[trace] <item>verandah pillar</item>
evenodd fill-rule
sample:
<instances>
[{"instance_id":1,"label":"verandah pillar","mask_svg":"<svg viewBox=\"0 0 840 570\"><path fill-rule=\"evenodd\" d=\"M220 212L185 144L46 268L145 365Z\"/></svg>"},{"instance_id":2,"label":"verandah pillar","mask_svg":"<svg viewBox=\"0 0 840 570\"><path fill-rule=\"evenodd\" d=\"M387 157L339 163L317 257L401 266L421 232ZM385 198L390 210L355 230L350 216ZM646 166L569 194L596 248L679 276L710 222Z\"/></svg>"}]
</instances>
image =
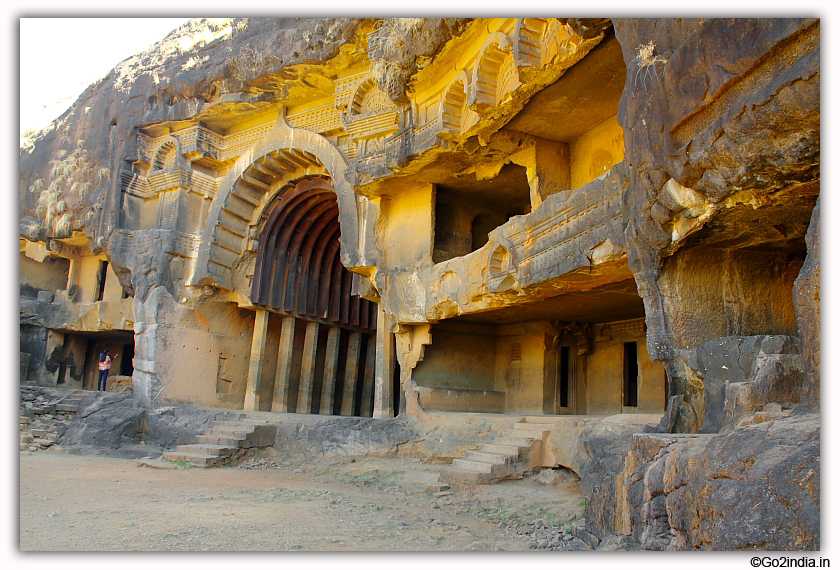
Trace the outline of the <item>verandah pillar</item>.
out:
<instances>
[{"instance_id":1,"label":"verandah pillar","mask_svg":"<svg viewBox=\"0 0 840 570\"><path fill-rule=\"evenodd\" d=\"M304 346L301 367L300 383L298 392L297 409L297 413L311 413L311 407L312 403L319 331L319 322L312 321L307 323L306 328Z\"/></svg>"},{"instance_id":2,"label":"verandah pillar","mask_svg":"<svg viewBox=\"0 0 840 570\"><path fill-rule=\"evenodd\" d=\"M258 411L260 408L260 395L262 384L262 378L265 356L266 340L269 316L269 312L265 310L256 310L255 323L249 362L249 371L244 404L244 410L249 411Z\"/></svg>"},{"instance_id":3,"label":"verandah pillar","mask_svg":"<svg viewBox=\"0 0 840 570\"><path fill-rule=\"evenodd\" d=\"M371 336L368 343L367 349L365 371L363 379L361 399L362 397L360 415L370 417L372 413L371 411L375 378L376 344Z\"/></svg>"},{"instance_id":4,"label":"verandah pillar","mask_svg":"<svg viewBox=\"0 0 840 570\"><path fill-rule=\"evenodd\" d=\"M295 330L295 317L288 316L283 318L278 353L277 367L275 380L272 407L272 412L289 412L289 402L288 402L290 386Z\"/></svg>"},{"instance_id":5,"label":"verandah pillar","mask_svg":"<svg viewBox=\"0 0 840 570\"><path fill-rule=\"evenodd\" d=\"M322 393L321 397L320 412L323 415L332 415L333 411L334 397L339 356L340 328L335 326L329 328L326 352Z\"/></svg>"},{"instance_id":6,"label":"verandah pillar","mask_svg":"<svg viewBox=\"0 0 840 570\"><path fill-rule=\"evenodd\" d=\"M394 334L387 328L386 315L382 303L379 303L377 314L375 384L373 418L394 418L393 399L394 353Z\"/></svg>"},{"instance_id":7,"label":"verandah pillar","mask_svg":"<svg viewBox=\"0 0 840 570\"><path fill-rule=\"evenodd\" d=\"M354 412L354 406L359 366L360 350L362 335L360 332L352 332L349 338L345 371L344 388L340 412L342 416L352 416Z\"/></svg>"}]
</instances>

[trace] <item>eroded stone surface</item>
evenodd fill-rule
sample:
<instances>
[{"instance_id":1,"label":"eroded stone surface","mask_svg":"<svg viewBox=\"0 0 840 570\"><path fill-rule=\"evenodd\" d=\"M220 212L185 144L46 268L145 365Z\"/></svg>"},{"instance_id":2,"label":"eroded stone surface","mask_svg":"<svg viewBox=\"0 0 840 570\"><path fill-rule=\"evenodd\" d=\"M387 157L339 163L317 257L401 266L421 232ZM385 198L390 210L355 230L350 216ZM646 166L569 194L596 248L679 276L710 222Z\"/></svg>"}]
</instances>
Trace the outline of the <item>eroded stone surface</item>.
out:
<instances>
[{"instance_id":1,"label":"eroded stone surface","mask_svg":"<svg viewBox=\"0 0 840 570\"><path fill-rule=\"evenodd\" d=\"M20 148L21 383L92 389L102 348L122 354L111 372L132 375L133 394L97 396L65 437L70 446L130 447L148 434L170 446L205 420L189 406L224 408L219 417L247 410L356 417L318 418L278 431L276 446L317 454L350 454L374 448L451 459L470 446L469 428L435 443L433 435L446 429L445 412L485 412L566 416L567 441L547 440L546 466L565 465L581 475L588 523L566 542L611 550L638 544L647 549L722 548L810 549L819 547L819 416L819 365L820 21L815 19L319 18L193 20L88 88L68 112ZM472 423L482 438L493 423Z\"/></svg>"}]
</instances>

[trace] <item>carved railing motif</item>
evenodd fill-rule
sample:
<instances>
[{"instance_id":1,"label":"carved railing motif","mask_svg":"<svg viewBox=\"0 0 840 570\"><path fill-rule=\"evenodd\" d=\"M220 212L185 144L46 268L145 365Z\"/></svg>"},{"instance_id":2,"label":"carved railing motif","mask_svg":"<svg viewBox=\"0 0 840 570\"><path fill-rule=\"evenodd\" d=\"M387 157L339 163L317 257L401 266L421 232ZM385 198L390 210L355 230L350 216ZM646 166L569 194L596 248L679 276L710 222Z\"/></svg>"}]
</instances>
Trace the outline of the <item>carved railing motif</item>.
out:
<instances>
[{"instance_id":1,"label":"carved railing motif","mask_svg":"<svg viewBox=\"0 0 840 570\"><path fill-rule=\"evenodd\" d=\"M525 302L529 297L521 292L534 284L542 286L549 280L558 279L584 268L619 259L625 254L621 212L623 188L618 174L614 172L610 175L601 177L579 189L570 196L552 195L533 213L512 219L492 232L487 245L467 255L442 262L433 267L427 301L427 317L434 319L486 309L493 296L510 292L509 303ZM487 268L478 272L473 270L476 266Z\"/></svg>"}]
</instances>

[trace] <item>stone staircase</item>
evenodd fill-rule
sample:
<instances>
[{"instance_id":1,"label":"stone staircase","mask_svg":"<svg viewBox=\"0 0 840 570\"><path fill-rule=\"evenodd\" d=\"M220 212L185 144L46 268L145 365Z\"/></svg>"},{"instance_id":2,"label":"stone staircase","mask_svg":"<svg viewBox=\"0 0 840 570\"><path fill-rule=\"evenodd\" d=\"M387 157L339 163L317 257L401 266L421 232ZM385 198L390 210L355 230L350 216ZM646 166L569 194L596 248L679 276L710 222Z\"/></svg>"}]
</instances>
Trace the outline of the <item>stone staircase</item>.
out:
<instances>
[{"instance_id":1,"label":"stone staircase","mask_svg":"<svg viewBox=\"0 0 840 570\"><path fill-rule=\"evenodd\" d=\"M51 387L21 386L20 429L20 450L33 452L45 449L57 444L66 431L67 427L81 407L81 402L88 392L83 390Z\"/></svg>"},{"instance_id":2,"label":"stone staircase","mask_svg":"<svg viewBox=\"0 0 840 570\"><path fill-rule=\"evenodd\" d=\"M196 436L196 444L178 445L177 451L163 452L163 459L172 462L185 462L198 467L215 467L223 465L245 450L251 448L272 446L276 433L276 426L272 425L266 420L246 419L240 416L240 420L214 421L210 428L205 429L203 434Z\"/></svg>"},{"instance_id":3,"label":"stone staircase","mask_svg":"<svg viewBox=\"0 0 840 570\"><path fill-rule=\"evenodd\" d=\"M451 467L443 468L439 481L453 484L477 484L492 483L508 478L520 476L542 466L543 444L557 419L549 416L528 416L490 442L479 444L477 450L468 451L464 459L454 459Z\"/></svg>"},{"instance_id":4,"label":"stone staircase","mask_svg":"<svg viewBox=\"0 0 840 570\"><path fill-rule=\"evenodd\" d=\"M77 413L81 408L81 404L87 391L83 390L73 390L71 393L55 405L55 410L58 411Z\"/></svg>"}]
</instances>

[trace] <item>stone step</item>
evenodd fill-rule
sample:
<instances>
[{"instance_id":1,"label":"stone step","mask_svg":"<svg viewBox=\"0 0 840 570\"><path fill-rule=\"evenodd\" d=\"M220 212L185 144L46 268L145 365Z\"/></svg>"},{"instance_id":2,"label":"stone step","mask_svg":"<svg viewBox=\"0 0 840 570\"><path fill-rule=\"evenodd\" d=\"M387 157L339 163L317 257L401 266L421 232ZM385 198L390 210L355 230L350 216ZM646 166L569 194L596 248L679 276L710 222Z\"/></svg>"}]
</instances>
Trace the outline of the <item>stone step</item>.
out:
<instances>
[{"instance_id":1,"label":"stone step","mask_svg":"<svg viewBox=\"0 0 840 570\"><path fill-rule=\"evenodd\" d=\"M198 453L208 455L222 456L226 457L231 455L240 449L235 446L222 445L218 444L204 444L198 443L196 444L178 445L177 450L179 452Z\"/></svg>"},{"instance_id":2,"label":"stone step","mask_svg":"<svg viewBox=\"0 0 840 570\"><path fill-rule=\"evenodd\" d=\"M493 439L491 443L495 444L526 448L530 446L533 440L529 438L517 437L498 437Z\"/></svg>"},{"instance_id":3,"label":"stone step","mask_svg":"<svg viewBox=\"0 0 840 570\"><path fill-rule=\"evenodd\" d=\"M230 446L230 447L245 448L252 447L251 443L245 438L226 437L222 436L201 434L196 436L196 443L203 444L214 444Z\"/></svg>"},{"instance_id":4,"label":"stone step","mask_svg":"<svg viewBox=\"0 0 840 570\"><path fill-rule=\"evenodd\" d=\"M461 459L453 459L452 467L456 469L490 474L494 474L499 471L501 466L494 463L479 460Z\"/></svg>"},{"instance_id":5,"label":"stone step","mask_svg":"<svg viewBox=\"0 0 840 570\"><path fill-rule=\"evenodd\" d=\"M249 416L248 412L240 415L239 419L235 421L246 422L256 424L266 425L270 423L270 420L262 418Z\"/></svg>"},{"instance_id":6,"label":"stone step","mask_svg":"<svg viewBox=\"0 0 840 570\"><path fill-rule=\"evenodd\" d=\"M212 421L211 428L214 429L232 429L242 431L252 431L266 424L264 423L259 423L246 420L226 420L218 421Z\"/></svg>"},{"instance_id":7,"label":"stone step","mask_svg":"<svg viewBox=\"0 0 840 570\"><path fill-rule=\"evenodd\" d=\"M460 461L458 460L453 460L453 464L453 465L444 469L450 473L475 474L482 475L486 475L488 476L492 474L486 469L484 468L479 469L471 467L467 465L461 465L455 466L454 461Z\"/></svg>"},{"instance_id":8,"label":"stone step","mask_svg":"<svg viewBox=\"0 0 840 570\"><path fill-rule=\"evenodd\" d=\"M223 460L219 456L199 453L185 452L176 451L174 452L164 452L163 457L165 460L173 462L186 462L196 466L206 467L216 465Z\"/></svg>"},{"instance_id":9,"label":"stone step","mask_svg":"<svg viewBox=\"0 0 840 570\"><path fill-rule=\"evenodd\" d=\"M525 437L530 438L536 440L540 440L544 438L544 434L550 430L527 430L523 428L523 429L506 430L504 433L505 436L512 437Z\"/></svg>"},{"instance_id":10,"label":"stone step","mask_svg":"<svg viewBox=\"0 0 840 570\"><path fill-rule=\"evenodd\" d=\"M489 472L484 468L473 468L468 465L455 465L456 458L451 467L444 467L441 471L439 481L451 484L485 484L499 481L514 473L514 469L510 467L498 466L492 466Z\"/></svg>"},{"instance_id":11,"label":"stone step","mask_svg":"<svg viewBox=\"0 0 840 570\"><path fill-rule=\"evenodd\" d=\"M487 482L494 478L491 474L475 471L458 469L453 467L444 467L441 471L439 480L448 484L460 484L464 483L473 484L478 484Z\"/></svg>"},{"instance_id":12,"label":"stone step","mask_svg":"<svg viewBox=\"0 0 840 570\"><path fill-rule=\"evenodd\" d=\"M82 406L80 404L68 403L66 401L56 405L56 411L71 412L78 412Z\"/></svg>"},{"instance_id":13,"label":"stone step","mask_svg":"<svg viewBox=\"0 0 840 570\"><path fill-rule=\"evenodd\" d=\"M242 439L247 439L254 431L246 429L220 428L212 427L214 428L208 428L203 431L204 435L214 435L224 437Z\"/></svg>"},{"instance_id":14,"label":"stone step","mask_svg":"<svg viewBox=\"0 0 840 570\"><path fill-rule=\"evenodd\" d=\"M530 445L518 446L512 446L505 444L498 444L495 440L489 444L480 444L478 448L479 452L508 454L512 456L515 461L522 461L526 460L531 449Z\"/></svg>"},{"instance_id":15,"label":"stone step","mask_svg":"<svg viewBox=\"0 0 840 570\"><path fill-rule=\"evenodd\" d=\"M175 469L178 467L167 461L160 459L161 458L156 459L149 457L145 457L137 460L138 467L144 467L158 469L163 469L167 470L171 469Z\"/></svg>"},{"instance_id":16,"label":"stone step","mask_svg":"<svg viewBox=\"0 0 840 570\"><path fill-rule=\"evenodd\" d=\"M518 453L514 454L492 453L480 450L476 451L471 450L466 453L465 459L473 461L479 461L491 463L499 465L512 465L518 460Z\"/></svg>"},{"instance_id":17,"label":"stone step","mask_svg":"<svg viewBox=\"0 0 840 570\"><path fill-rule=\"evenodd\" d=\"M47 439L35 438L31 441L32 446L33 445L39 445L43 447L48 447L54 444L55 442Z\"/></svg>"},{"instance_id":18,"label":"stone step","mask_svg":"<svg viewBox=\"0 0 840 570\"><path fill-rule=\"evenodd\" d=\"M558 419L557 417L549 416L527 416L518 423L537 424L541 424L547 426L546 429L549 429L554 426Z\"/></svg>"},{"instance_id":19,"label":"stone step","mask_svg":"<svg viewBox=\"0 0 840 570\"><path fill-rule=\"evenodd\" d=\"M483 453L504 455L517 458L521 456L524 448L518 446L514 446L503 444L499 444L494 441L486 444L479 444L477 451Z\"/></svg>"}]
</instances>

